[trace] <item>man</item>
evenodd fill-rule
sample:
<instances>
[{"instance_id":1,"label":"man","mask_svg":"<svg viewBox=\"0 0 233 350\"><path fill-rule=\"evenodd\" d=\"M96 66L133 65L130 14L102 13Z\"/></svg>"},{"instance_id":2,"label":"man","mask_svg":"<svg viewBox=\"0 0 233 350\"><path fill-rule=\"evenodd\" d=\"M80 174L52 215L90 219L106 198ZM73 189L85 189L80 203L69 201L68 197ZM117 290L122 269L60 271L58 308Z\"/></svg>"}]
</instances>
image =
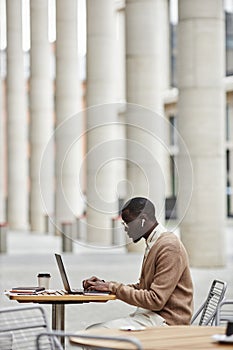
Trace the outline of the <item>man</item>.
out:
<instances>
[{"instance_id":1,"label":"man","mask_svg":"<svg viewBox=\"0 0 233 350\"><path fill-rule=\"evenodd\" d=\"M118 282L106 282L94 276L82 282L84 287L101 291L109 291L117 296L117 298L131 305L137 306L136 311L128 317L102 323L98 326L110 328L146 326L181 325L190 324L193 308L193 289L188 260L187 254L183 245L179 239L174 233L168 232L162 225L157 222L155 215L155 208L152 202L145 198L137 197L129 200L123 207L121 211L122 222L128 235L136 243L143 237L146 242L146 249L142 265L141 274L139 282L135 284L124 285Z\"/></svg>"}]
</instances>

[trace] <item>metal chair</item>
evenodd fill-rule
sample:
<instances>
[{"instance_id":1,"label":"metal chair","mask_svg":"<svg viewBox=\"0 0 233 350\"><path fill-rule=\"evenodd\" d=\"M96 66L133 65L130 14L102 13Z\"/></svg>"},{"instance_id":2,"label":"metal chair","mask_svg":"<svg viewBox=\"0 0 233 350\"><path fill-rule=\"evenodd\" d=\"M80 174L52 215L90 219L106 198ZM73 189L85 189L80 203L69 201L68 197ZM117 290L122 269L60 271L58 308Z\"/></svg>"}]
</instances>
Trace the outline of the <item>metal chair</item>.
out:
<instances>
[{"instance_id":1,"label":"metal chair","mask_svg":"<svg viewBox=\"0 0 233 350\"><path fill-rule=\"evenodd\" d=\"M233 299L224 299L219 304L217 308L215 323L216 326L223 325L227 324L228 321L233 322Z\"/></svg>"},{"instance_id":2,"label":"metal chair","mask_svg":"<svg viewBox=\"0 0 233 350\"><path fill-rule=\"evenodd\" d=\"M15 349L20 350L36 350L36 340L38 335L43 332L49 332L50 330L46 317L45 313L42 307L38 306L31 306L23 307L19 306L17 307L0 309L0 349L9 350ZM58 340L54 337L43 337L43 343L41 349L46 350L63 350L63 349Z\"/></svg>"},{"instance_id":3,"label":"metal chair","mask_svg":"<svg viewBox=\"0 0 233 350\"><path fill-rule=\"evenodd\" d=\"M209 292L206 299L193 316L191 322L192 325L196 320L199 316L199 320L198 325L202 326L213 325L216 316L217 308L219 304L223 299L224 298L227 286L227 283L223 281L219 280L214 280L211 285Z\"/></svg>"},{"instance_id":4,"label":"metal chair","mask_svg":"<svg viewBox=\"0 0 233 350\"><path fill-rule=\"evenodd\" d=\"M98 339L104 342L108 340L116 340L122 342L127 342L133 344L137 350L142 350L142 346L138 339L130 337L113 337L89 335L85 335L74 333L57 332L51 331L43 308L39 306L25 306L23 307L19 306L17 307L0 309L0 349L3 350L58 350L64 350L60 342L60 338L74 337L94 339ZM91 348L86 346L85 346L85 348Z\"/></svg>"}]
</instances>

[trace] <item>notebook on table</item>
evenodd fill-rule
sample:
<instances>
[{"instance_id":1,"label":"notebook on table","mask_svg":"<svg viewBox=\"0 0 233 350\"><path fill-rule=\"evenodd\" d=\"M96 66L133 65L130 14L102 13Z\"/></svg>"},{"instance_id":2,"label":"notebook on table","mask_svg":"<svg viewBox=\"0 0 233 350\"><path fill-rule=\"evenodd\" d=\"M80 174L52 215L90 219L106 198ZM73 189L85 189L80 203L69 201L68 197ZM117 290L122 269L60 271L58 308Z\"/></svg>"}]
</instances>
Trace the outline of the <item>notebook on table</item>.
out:
<instances>
[{"instance_id":1,"label":"notebook on table","mask_svg":"<svg viewBox=\"0 0 233 350\"><path fill-rule=\"evenodd\" d=\"M103 295L110 294L110 292L98 291L94 290L90 291L91 290L85 290L81 288L71 288L69 281L62 258L60 254L55 254L55 256L58 267L61 277L64 287L65 291L69 294L91 295Z\"/></svg>"},{"instance_id":2,"label":"notebook on table","mask_svg":"<svg viewBox=\"0 0 233 350\"><path fill-rule=\"evenodd\" d=\"M34 287L28 286L30 287L26 286L22 287L21 286L19 287L14 287L9 291L10 293L23 294L23 295L27 294L31 295L40 293L45 291L45 289L44 287L40 287L36 286Z\"/></svg>"}]
</instances>

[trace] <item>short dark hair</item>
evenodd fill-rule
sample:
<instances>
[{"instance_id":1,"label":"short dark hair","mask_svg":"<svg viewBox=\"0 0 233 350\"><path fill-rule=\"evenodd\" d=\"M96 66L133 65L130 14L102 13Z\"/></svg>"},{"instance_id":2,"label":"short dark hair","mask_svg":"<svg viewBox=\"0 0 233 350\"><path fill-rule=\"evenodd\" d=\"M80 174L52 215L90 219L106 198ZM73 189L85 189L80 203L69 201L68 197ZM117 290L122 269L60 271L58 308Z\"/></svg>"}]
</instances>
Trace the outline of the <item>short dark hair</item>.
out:
<instances>
[{"instance_id":1,"label":"short dark hair","mask_svg":"<svg viewBox=\"0 0 233 350\"><path fill-rule=\"evenodd\" d=\"M154 218L155 220L155 207L153 203L148 199L143 197L134 197L126 202L124 205L121 210L121 215L123 211L128 210L133 216L138 217L142 212L146 213L149 218L153 220Z\"/></svg>"}]
</instances>

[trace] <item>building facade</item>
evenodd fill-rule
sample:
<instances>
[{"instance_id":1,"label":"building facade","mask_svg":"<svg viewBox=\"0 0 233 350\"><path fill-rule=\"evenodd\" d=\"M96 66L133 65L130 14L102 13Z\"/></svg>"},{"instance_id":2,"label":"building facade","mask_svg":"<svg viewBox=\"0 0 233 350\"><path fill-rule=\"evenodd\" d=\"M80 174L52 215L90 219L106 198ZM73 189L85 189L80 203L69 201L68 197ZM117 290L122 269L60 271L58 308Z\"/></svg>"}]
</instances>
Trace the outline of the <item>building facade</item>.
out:
<instances>
[{"instance_id":1,"label":"building facade","mask_svg":"<svg viewBox=\"0 0 233 350\"><path fill-rule=\"evenodd\" d=\"M132 196L146 196L155 202L158 220L175 229L179 228L181 238L187 248L192 266L222 266L225 262L224 229L227 221L233 214L233 1L211 0L124 0L52 0L12 0L0 0L1 85L0 99L0 222L7 222L11 229L29 229L33 231L46 231L49 219L57 234L63 225L77 223L85 227L82 239L88 244L105 246L126 244L124 234L119 221L119 209L123 202ZM143 249L140 245L127 245L129 251ZM113 238L113 225L117 238Z\"/></svg>"}]
</instances>

